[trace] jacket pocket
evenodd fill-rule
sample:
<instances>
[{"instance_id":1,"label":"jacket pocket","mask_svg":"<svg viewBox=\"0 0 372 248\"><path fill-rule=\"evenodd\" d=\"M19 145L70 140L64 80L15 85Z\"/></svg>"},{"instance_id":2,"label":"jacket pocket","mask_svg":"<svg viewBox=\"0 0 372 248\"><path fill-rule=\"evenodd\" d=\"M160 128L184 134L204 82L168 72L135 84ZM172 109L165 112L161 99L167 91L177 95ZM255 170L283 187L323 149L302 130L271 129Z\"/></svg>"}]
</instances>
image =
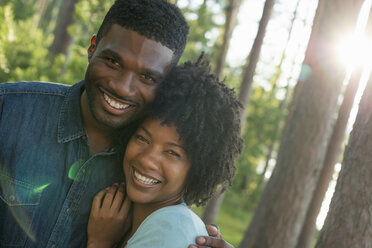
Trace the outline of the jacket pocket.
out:
<instances>
[{"instance_id":1,"label":"jacket pocket","mask_svg":"<svg viewBox=\"0 0 372 248\"><path fill-rule=\"evenodd\" d=\"M12 247L23 246L28 238L35 242L36 242L35 233L33 229L32 224L35 212L40 201L41 193L35 186L0 174L0 246L10 246Z\"/></svg>"}]
</instances>

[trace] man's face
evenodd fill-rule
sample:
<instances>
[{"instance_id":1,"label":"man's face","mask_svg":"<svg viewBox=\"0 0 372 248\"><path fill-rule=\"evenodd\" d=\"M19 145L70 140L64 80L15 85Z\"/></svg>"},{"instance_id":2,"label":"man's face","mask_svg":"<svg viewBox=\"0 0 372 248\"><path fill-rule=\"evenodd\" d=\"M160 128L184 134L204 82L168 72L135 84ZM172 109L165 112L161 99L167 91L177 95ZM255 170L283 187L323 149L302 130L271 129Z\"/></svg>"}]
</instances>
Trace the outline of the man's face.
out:
<instances>
[{"instance_id":1,"label":"man's face","mask_svg":"<svg viewBox=\"0 0 372 248\"><path fill-rule=\"evenodd\" d=\"M117 24L113 24L108 33L97 44L93 42L89 50L88 58L89 62L85 77L85 82L86 92L90 113L98 124L111 128L119 128L144 115L148 105L154 99L156 91L163 80L166 74L170 69L174 52L170 49L155 41L147 38L136 32L124 28Z\"/></svg>"}]
</instances>

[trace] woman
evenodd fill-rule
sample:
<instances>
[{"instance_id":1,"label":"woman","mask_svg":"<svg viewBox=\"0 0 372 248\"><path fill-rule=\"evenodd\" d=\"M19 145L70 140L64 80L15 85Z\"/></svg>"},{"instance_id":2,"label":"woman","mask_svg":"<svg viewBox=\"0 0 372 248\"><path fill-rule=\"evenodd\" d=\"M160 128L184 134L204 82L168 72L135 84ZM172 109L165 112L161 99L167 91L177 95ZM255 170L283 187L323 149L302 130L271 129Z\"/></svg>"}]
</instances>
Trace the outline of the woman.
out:
<instances>
[{"instance_id":1,"label":"woman","mask_svg":"<svg viewBox=\"0 0 372 248\"><path fill-rule=\"evenodd\" d=\"M149 116L139 126L128 142L123 162L123 168L126 180L126 195L123 185L116 185L102 191L95 197L88 226L88 247L112 247L118 245L122 247L185 247L194 241L196 236L207 235L204 223L187 207L193 204L199 205L204 203L220 188L224 189L232 180L235 170L234 161L242 149L242 140L240 136L240 123L239 114L241 107L233 91L220 82L211 73L207 62L200 59L195 63L188 62L172 70L162 84L151 107ZM129 228L123 223L130 219ZM131 218L128 217L131 203Z\"/></svg>"}]
</instances>

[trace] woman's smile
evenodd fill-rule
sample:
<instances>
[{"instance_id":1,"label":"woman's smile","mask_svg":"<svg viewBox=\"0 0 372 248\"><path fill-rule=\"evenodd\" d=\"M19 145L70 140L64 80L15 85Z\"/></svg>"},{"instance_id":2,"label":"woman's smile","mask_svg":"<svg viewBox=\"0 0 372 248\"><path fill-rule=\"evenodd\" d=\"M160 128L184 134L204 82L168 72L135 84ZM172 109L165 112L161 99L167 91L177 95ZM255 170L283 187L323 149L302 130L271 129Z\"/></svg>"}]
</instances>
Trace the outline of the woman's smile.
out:
<instances>
[{"instance_id":1,"label":"woman's smile","mask_svg":"<svg viewBox=\"0 0 372 248\"><path fill-rule=\"evenodd\" d=\"M134 167L133 169L133 175L135 180L140 182L141 183L147 185L145 186L150 186L161 183L159 180L153 179L146 176L137 171Z\"/></svg>"}]
</instances>

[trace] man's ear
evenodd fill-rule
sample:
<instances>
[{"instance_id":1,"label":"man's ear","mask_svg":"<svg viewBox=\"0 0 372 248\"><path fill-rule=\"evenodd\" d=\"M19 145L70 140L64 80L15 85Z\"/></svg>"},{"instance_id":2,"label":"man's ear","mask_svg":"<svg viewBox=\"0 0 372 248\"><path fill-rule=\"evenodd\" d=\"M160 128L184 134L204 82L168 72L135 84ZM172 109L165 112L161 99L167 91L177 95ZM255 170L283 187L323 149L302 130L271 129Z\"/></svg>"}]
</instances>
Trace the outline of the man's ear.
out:
<instances>
[{"instance_id":1,"label":"man's ear","mask_svg":"<svg viewBox=\"0 0 372 248\"><path fill-rule=\"evenodd\" d=\"M88 49L88 60L89 62L92 57L96 48L96 35L93 35L91 39L90 45Z\"/></svg>"}]
</instances>

